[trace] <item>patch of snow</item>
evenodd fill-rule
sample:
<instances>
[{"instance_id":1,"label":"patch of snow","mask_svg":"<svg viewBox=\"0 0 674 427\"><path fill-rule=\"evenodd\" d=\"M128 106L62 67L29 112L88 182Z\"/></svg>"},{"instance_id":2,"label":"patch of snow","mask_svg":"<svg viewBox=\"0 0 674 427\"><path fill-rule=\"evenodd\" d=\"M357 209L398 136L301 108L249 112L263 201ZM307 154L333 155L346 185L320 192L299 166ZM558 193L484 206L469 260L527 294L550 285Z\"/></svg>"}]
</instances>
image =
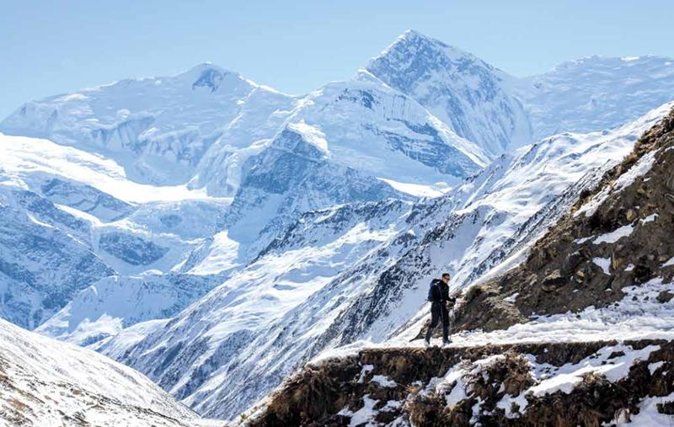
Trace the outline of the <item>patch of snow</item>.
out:
<instances>
[{"instance_id":1,"label":"patch of snow","mask_svg":"<svg viewBox=\"0 0 674 427\"><path fill-rule=\"evenodd\" d=\"M633 184L636 179L644 175L650 171L654 163L656 155L659 152L658 151L652 151L645 154L625 173L618 178L615 183L615 191L619 191Z\"/></svg>"},{"instance_id":2,"label":"patch of snow","mask_svg":"<svg viewBox=\"0 0 674 427\"><path fill-rule=\"evenodd\" d=\"M520 393L519 395L513 396L509 394L505 394L499 401L496 406L504 410L506 418L516 418L525 411L528 405L528 402L525 396L525 393ZM518 412L513 412L513 403L517 404L518 408Z\"/></svg>"},{"instance_id":3,"label":"patch of snow","mask_svg":"<svg viewBox=\"0 0 674 427\"><path fill-rule=\"evenodd\" d=\"M604 273L604 274L609 275L610 273L611 259L607 258L596 257L592 259L593 263L601 268Z\"/></svg>"},{"instance_id":4,"label":"patch of snow","mask_svg":"<svg viewBox=\"0 0 674 427\"><path fill-rule=\"evenodd\" d=\"M365 378L374 368L374 366L372 365L363 365L360 376L358 381L359 385L363 383Z\"/></svg>"},{"instance_id":5,"label":"patch of snow","mask_svg":"<svg viewBox=\"0 0 674 427\"><path fill-rule=\"evenodd\" d=\"M349 427L354 427L366 425L368 426L375 424L372 422L378 411L374 410L374 407L379 401L371 398L368 394L363 396L364 405L358 411L354 412L349 423Z\"/></svg>"},{"instance_id":6,"label":"patch of snow","mask_svg":"<svg viewBox=\"0 0 674 427\"><path fill-rule=\"evenodd\" d=\"M672 415L660 413L658 409L658 405L674 401L674 393L670 393L669 395L648 397L639 403L639 414L630 414L630 419L617 420L617 426L646 426L651 427L664 426L668 426L672 425Z\"/></svg>"},{"instance_id":7,"label":"patch of snow","mask_svg":"<svg viewBox=\"0 0 674 427\"><path fill-rule=\"evenodd\" d=\"M658 361L660 362L651 363L647 366L650 372L652 376L658 368L659 369L663 364L664 366L664 361Z\"/></svg>"},{"instance_id":8,"label":"patch of snow","mask_svg":"<svg viewBox=\"0 0 674 427\"><path fill-rule=\"evenodd\" d=\"M645 224L656 221L658 217L658 213L654 213L640 220L642 224Z\"/></svg>"},{"instance_id":9,"label":"patch of snow","mask_svg":"<svg viewBox=\"0 0 674 427\"><path fill-rule=\"evenodd\" d=\"M393 388L397 387L397 383L386 376L382 375L374 375L371 380L371 382L373 382L384 388Z\"/></svg>"},{"instance_id":10,"label":"patch of snow","mask_svg":"<svg viewBox=\"0 0 674 427\"><path fill-rule=\"evenodd\" d=\"M386 402L385 406L380 409L380 412L388 412L399 409L402 407L403 402L400 401L390 400Z\"/></svg>"},{"instance_id":11,"label":"patch of snow","mask_svg":"<svg viewBox=\"0 0 674 427\"><path fill-rule=\"evenodd\" d=\"M599 236L594 240L594 244L608 243L611 244L616 242L621 238L629 236L633 231L633 225L628 224L617 229L612 232Z\"/></svg>"}]
</instances>

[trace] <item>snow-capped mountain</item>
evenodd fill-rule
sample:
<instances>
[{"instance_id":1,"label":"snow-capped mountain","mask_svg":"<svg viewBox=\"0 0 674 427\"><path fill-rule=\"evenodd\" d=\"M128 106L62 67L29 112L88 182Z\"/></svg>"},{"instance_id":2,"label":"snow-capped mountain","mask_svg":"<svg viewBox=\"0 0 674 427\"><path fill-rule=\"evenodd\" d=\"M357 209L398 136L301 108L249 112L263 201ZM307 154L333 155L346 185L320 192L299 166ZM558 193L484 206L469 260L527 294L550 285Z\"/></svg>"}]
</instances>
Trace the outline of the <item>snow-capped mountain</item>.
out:
<instances>
[{"instance_id":1,"label":"snow-capped mountain","mask_svg":"<svg viewBox=\"0 0 674 427\"><path fill-rule=\"evenodd\" d=\"M123 80L107 85L27 103L0 124L0 131L9 134L47 138L60 144L74 146L113 159L123 167L128 177L135 182L159 185L183 184L193 177L199 161L218 138L225 137L230 145L236 147L248 147L256 140L271 137L284 116L274 112L292 109L293 98L256 84L237 74L210 64L201 64L178 76ZM243 134L237 129L243 122L246 128ZM224 187L220 194L227 193Z\"/></svg>"},{"instance_id":2,"label":"snow-capped mountain","mask_svg":"<svg viewBox=\"0 0 674 427\"><path fill-rule=\"evenodd\" d=\"M471 54L437 40L425 36L410 29L403 34L377 57L373 58L367 66L367 70L390 86L408 95L423 105L459 135L478 144L493 158L511 149L532 141L530 125L523 106L510 90L515 79Z\"/></svg>"},{"instance_id":3,"label":"snow-capped mountain","mask_svg":"<svg viewBox=\"0 0 674 427\"><path fill-rule=\"evenodd\" d=\"M173 77L134 79L28 103L0 124L0 165L0 210L6 220L0 230L0 315L18 324L98 350L139 370L201 413L231 419L274 388L281 380L322 350L362 339L382 341L417 324L428 279L440 270L451 270L459 287L488 278L521 262L531 244L605 171L627 154L640 134L663 115L670 105L638 118L669 99L669 63L650 58L647 65L624 59L612 67L585 60L538 77L517 79L467 53L410 30L348 81L331 83L303 96L288 96L208 63ZM583 111L589 96L611 100L583 116L565 112ZM583 132L563 133L534 142L533 136L567 128ZM629 82L636 84L643 95L637 100L626 95ZM568 91L575 78L583 82L583 91ZM627 80L623 63L640 65L629 71L635 80ZM419 200L419 196L445 194L440 198Z\"/></svg>"},{"instance_id":4,"label":"snow-capped mountain","mask_svg":"<svg viewBox=\"0 0 674 427\"><path fill-rule=\"evenodd\" d=\"M0 124L0 131L9 134L47 138L60 144L74 146L116 160L132 181L157 185L175 185L189 183L190 188L205 188L211 195L234 196L244 178L242 169L248 159L273 145L272 141L291 127L313 129L323 136L326 151L334 161L344 166L355 166L376 177L393 180L406 180L414 184L431 184L465 178L485 165L486 158L482 150L473 143L456 135L451 129L412 99L362 72L350 81L328 85L303 97L291 97L254 83L236 74L209 64L203 64L177 76L124 80L108 85L27 103Z\"/></svg>"},{"instance_id":5,"label":"snow-capped mountain","mask_svg":"<svg viewBox=\"0 0 674 427\"><path fill-rule=\"evenodd\" d=\"M435 194L486 166L487 156L473 143L458 136L420 104L363 71L349 82L330 84L304 97L289 97L208 63L173 77L134 79L28 103L0 124L1 131L30 136L34 139L3 136L3 161L14 185L30 191L60 217L73 217L81 234L77 240L94 261L86 266L100 272L80 278L66 275L53 281L55 292L22 293L17 299L6 293L7 307L3 315L24 326L36 327L69 302L75 293L108 276L141 275L149 271L176 272L226 276L250 262L282 230L304 212L328 208L336 204L381 200L391 197L409 201L419 194ZM16 248L7 251L9 277L36 275L39 265L24 258L34 256L24 249L22 254L11 255ZM62 265L50 267L50 274L85 274L75 258L59 256L55 242L43 257L55 256ZM130 319L145 319L148 312L166 314L166 308L148 310L138 301L139 313L121 322L128 327ZM25 238L22 228L13 226L7 229L8 246ZM88 337L78 335L80 343L102 335L91 329ZM60 314L57 324L80 317ZM69 324L65 329L73 333L79 326ZM125 283L139 283L134 279L120 279ZM30 280L12 288L25 288ZM123 292L117 298L129 297Z\"/></svg>"},{"instance_id":6,"label":"snow-capped mountain","mask_svg":"<svg viewBox=\"0 0 674 427\"><path fill-rule=\"evenodd\" d=\"M179 403L144 376L95 352L60 342L22 329L0 319L0 416L0 423L7 426L24 425L87 425L110 426L128 425L185 426L206 425L206 420L200 420L198 415Z\"/></svg>"}]
</instances>

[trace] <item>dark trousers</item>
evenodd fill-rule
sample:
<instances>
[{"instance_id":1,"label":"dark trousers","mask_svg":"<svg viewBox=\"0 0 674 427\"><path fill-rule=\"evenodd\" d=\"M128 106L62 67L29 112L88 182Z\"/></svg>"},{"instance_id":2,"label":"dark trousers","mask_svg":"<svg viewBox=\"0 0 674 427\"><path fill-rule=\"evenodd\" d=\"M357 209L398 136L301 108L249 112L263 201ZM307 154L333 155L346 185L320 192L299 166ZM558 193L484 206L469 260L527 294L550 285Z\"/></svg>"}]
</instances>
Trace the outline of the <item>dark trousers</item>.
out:
<instances>
[{"instance_id":1,"label":"dark trousers","mask_svg":"<svg viewBox=\"0 0 674 427\"><path fill-rule=\"evenodd\" d=\"M433 331L437 326L440 320L442 321L443 335L443 341L448 341L449 327L449 313L446 304L441 302L432 302L431 307L431 322L426 334L426 341L429 341L431 337Z\"/></svg>"}]
</instances>

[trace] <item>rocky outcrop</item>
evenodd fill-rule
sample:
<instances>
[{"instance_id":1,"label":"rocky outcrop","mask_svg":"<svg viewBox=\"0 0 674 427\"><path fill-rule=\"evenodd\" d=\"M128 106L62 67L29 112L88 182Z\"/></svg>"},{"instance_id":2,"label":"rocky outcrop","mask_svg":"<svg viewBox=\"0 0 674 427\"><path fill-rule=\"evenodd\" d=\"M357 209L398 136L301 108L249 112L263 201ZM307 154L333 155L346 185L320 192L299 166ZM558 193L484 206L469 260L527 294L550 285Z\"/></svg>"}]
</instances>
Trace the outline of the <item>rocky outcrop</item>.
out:
<instances>
[{"instance_id":1,"label":"rocky outcrop","mask_svg":"<svg viewBox=\"0 0 674 427\"><path fill-rule=\"evenodd\" d=\"M674 167L674 111L660 123L645 133L636 145L634 151L621 163L607 173L595 189L583 192L571 210L533 246L526 261L519 267L494 280L473 287L466 293L466 303L458 313L458 327L465 329L501 329L516 323L526 321L531 315L543 315L579 311L589 306L603 307L623 298L625 294L620 290L627 286L643 284L654 278L661 278L664 283L670 283L674 275L674 264L668 262L674 255L674 184L671 172Z\"/></svg>"},{"instance_id":2,"label":"rocky outcrop","mask_svg":"<svg viewBox=\"0 0 674 427\"><path fill-rule=\"evenodd\" d=\"M309 365L287 381L269 400L266 407L241 422L253 426L295 425L300 426L383 425L407 426L412 425L436 426L499 425L597 426L619 421L638 421L641 417L667 414L672 404L670 393L674 392L674 342L641 340L632 342L604 342L524 344L440 349L399 348L362 350L358 355L328 360L316 365ZM658 399L659 405L648 405L654 399Z\"/></svg>"}]
</instances>

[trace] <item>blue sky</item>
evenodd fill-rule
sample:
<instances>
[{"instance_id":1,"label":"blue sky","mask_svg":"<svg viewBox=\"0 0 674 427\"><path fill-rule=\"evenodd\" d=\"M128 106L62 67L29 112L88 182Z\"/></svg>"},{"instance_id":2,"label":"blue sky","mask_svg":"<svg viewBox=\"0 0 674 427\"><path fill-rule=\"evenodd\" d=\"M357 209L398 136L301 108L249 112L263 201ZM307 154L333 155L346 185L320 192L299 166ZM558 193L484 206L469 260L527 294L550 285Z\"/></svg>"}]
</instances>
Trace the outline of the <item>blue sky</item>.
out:
<instances>
[{"instance_id":1,"label":"blue sky","mask_svg":"<svg viewBox=\"0 0 674 427\"><path fill-rule=\"evenodd\" d=\"M648 54L674 57L674 25L674 2L666 0L558 1L360 1L204 1L59 1L3 0L0 6L0 117L5 117L25 101L129 77L175 74L201 62L210 61L288 93L303 93L329 81L346 79L406 29L411 28L474 53L496 66L515 75L527 75L542 72L563 61L593 54L620 56Z\"/></svg>"}]
</instances>

